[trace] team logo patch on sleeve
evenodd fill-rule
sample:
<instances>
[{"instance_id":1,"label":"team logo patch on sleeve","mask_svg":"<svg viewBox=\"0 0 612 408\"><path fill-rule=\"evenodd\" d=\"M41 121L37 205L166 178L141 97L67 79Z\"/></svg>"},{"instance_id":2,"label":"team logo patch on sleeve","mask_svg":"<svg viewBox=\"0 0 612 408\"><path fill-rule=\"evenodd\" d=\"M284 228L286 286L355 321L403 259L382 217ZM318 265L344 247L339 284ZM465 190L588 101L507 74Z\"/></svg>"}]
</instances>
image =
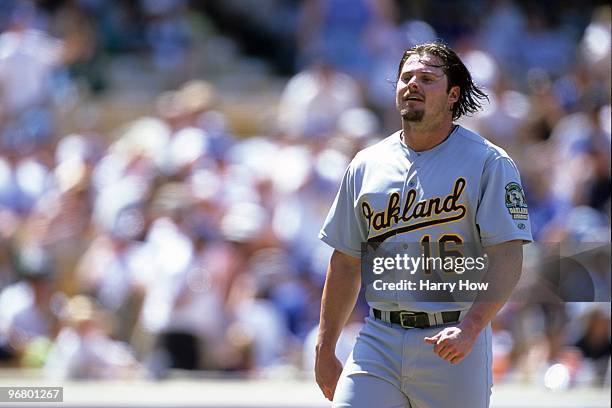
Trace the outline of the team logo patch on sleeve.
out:
<instances>
[{"instance_id":1,"label":"team logo patch on sleeve","mask_svg":"<svg viewBox=\"0 0 612 408\"><path fill-rule=\"evenodd\" d=\"M524 220L528 219L528 210L526 202L524 193L522 188L519 184L515 182L510 182L505 187L505 203L508 210L514 220Z\"/></svg>"}]
</instances>

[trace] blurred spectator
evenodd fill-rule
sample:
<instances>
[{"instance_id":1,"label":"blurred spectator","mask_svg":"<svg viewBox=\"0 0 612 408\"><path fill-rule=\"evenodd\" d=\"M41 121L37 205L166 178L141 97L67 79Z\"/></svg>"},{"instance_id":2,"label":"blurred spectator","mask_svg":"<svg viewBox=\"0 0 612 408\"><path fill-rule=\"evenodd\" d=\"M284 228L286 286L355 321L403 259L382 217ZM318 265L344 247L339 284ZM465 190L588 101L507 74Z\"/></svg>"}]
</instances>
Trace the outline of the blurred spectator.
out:
<instances>
[{"instance_id":1,"label":"blurred spectator","mask_svg":"<svg viewBox=\"0 0 612 408\"><path fill-rule=\"evenodd\" d=\"M293 138L312 138L332 135L336 128L338 118L342 113L351 108L362 106L362 101L359 87L356 81L348 75L338 71L324 61L320 61L309 68L299 73L288 82L281 97L279 109L279 128Z\"/></svg>"},{"instance_id":2,"label":"blurred spectator","mask_svg":"<svg viewBox=\"0 0 612 408\"><path fill-rule=\"evenodd\" d=\"M298 40L304 62L311 63L323 54L333 68L350 73L360 79L365 79L369 74L372 66L373 60L369 43L378 30L382 30L391 24L394 15L392 2L387 0L382 1L360 0L311 0L303 3L300 19L300 28Z\"/></svg>"},{"instance_id":3,"label":"blurred spectator","mask_svg":"<svg viewBox=\"0 0 612 408\"><path fill-rule=\"evenodd\" d=\"M286 329L281 315L270 300L265 283L255 277L244 274L235 280L229 300L229 310L233 324L229 326L227 334L227 342L233 347L240 347L242 342L246 344L249 350L245 361L240 362L238 366L263 369L280 364L283 353L286 349L287 337ZM240 342L237 337L243 338Z\"/></svg>"},{"instance_id":4,"label":"blurred spectator","mask_svg":"<svg viewBox=\"0 0 612 408\"><path fill-rule=\"evenodd\" d=\"M51 299L54 292L55 282L49 272L41 271L31 271L24 281L19 282L7 287L4 291L0 292L0 338L5 339L4 349L17 363L22 359L33 342L42 339L52 339L56 333L55 316L52 310Z\"/></svg>"},{"instance_id":5,"label":"blurred spectator","mask_svg":"<svg viewBox=\"0 0 612 408\"><path fill-rule=\"evenodd\" d=\"M137 372L138 366L126 344L112 340L109 336L110 328L110 316L97 307L92 300L84 296L77 296L70 299L66 304L62 312L62 323L61 328L49 353L44 369L48 376L55 379L117 379L133 377Z\"/></svg>"},{"instance_id":6,"label":"blurred spectator","mask_svg":"<svg viewBox=\"0 0 612 408\"><path fill-rule=\"evenodd\" d=\"M1 66L0 77L2 85L2 110L5 115L18 115L33 105L44 103L51 95L50 79L54 68L58 67L62 62L62 42L41 31L28 27L26 22L17 20L9 29L0 35L0 68Z\"/></svg>"},{"instance_id":7,"label":"blurred spectator","mask_svg":"<svg viewBox=\"0 0 612 408\"><path fill-rule=\"evenodd\" d=\"M190 36L191 35L186 13L185 1L161 1L141 0L140 3L144 13L148 21L146 28L146 37L148 44L152 49L152 55L155 66L162 70L171 70L183 63L188 49Z\"/></svg>"},{"instance_id":8,"label":"blurred spectator","mask_svg":"<svg viewBox=\"0 0 612 408\"><path fill-rule=\"evenodd\" d=\"M598 308L594 308L590 312L583 317L586 323L582 337L574 344L581 352L583 357L590 366L589 368L593 371L594 383L598 385L604 385L606 375L609 368L612 347L610 335L610 316L609 312Z\"/></svg>"},{"instance_id":9,"label":"blurred spectator","mask_svg":"<svg viewBox=\"0 0 612 408\"><path fill-rule=\"evenodd\" d=\"M13 18L7 30L0 34L0 141L3 149L14 149L20 153L30 153L34 147L41 143L46 142L54 135L55 120L53 112L54 97L59 87L53 82L56 73L63 68L66 61L65 49L62 41L35 27L37 13L30 3L24 3L14 11Z\"/></svg>"}]
</instances>

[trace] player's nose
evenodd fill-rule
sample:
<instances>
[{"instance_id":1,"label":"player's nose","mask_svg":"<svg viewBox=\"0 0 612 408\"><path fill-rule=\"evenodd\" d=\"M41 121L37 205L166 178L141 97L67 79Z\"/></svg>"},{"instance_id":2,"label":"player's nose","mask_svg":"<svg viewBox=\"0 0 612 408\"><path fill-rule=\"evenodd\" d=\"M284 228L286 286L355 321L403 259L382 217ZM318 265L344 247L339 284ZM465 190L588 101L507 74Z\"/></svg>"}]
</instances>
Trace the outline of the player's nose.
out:
<instances>
[{"instance_id":1,"label":"player's nose","mask_svg":"<svg viewBox=\"0 0 612 408\"><path fill-rule=\"evenodd\" d=\"M414 78L411 78L407 85L410 92L418 92L420 88L417 80L416 77L412 77Z\"/></svg>"}]
</instances>

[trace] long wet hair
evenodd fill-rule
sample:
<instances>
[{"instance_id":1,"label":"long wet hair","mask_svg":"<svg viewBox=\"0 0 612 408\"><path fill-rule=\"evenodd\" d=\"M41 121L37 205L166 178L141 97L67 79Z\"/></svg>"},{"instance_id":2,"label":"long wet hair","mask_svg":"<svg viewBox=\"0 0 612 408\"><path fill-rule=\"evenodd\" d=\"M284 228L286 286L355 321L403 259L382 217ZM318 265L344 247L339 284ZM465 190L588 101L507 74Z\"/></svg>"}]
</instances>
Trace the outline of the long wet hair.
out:
<instances>
[{"instance_id":1,"label":"long wet hair","mask_svg":"<svg viewBox=\"0 0 612 408\"><path fill-rule=\"evenodd\" d=\"M406 50L401 59L398 70L398 81L405 62L410 56L415 55L423 56L429 54L437 57L442 61L442 65L433 65L442 68L448 79L447 93L454 86L460 87L460 95L458 100L453 106L453 120L458 120L461 116L472 114L482 109L482 101L486 99L488 102L488 96L473 81L470 73L457 54L445 44L441 42L435 42L416 45Z\"/></svg>"}]
</instances>

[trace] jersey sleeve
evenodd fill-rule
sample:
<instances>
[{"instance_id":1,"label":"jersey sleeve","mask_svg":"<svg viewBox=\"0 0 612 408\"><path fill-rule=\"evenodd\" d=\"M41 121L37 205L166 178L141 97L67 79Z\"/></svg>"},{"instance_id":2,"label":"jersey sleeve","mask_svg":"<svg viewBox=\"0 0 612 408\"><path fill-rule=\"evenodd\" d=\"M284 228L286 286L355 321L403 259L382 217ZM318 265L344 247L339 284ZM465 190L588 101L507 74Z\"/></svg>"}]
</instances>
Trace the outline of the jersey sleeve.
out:
<instances>
[{"instance_id":1,"label":"jersey sleeve","mask_svg":"<svg viewBox=\"0 0 612 408\"><path fill-rule=\"evenodd\" d=\"M485 247L513 240L521 240L525 243L532 241L531 228L527 205L518 170L513 161L508 157L501 156L492 160L485 168L481 184L479 202L476 214L476 221L480 235L481 242Z\"/></svg>"},{"instance_id":2,"label":"jersey sleeve","mask_svg":"<svg viewBox=\"0 0 612 408\"><path fill-rule=\"evenodd\" d=\"M345 173L338 192L321 230L318 238L337 250L353 257L360 257L361 253L361 243L367 241L367 228L359 212L358 204L357 185L358 180L355 174L353 164L351 164Z\"/></svg>"}]
</instances>

